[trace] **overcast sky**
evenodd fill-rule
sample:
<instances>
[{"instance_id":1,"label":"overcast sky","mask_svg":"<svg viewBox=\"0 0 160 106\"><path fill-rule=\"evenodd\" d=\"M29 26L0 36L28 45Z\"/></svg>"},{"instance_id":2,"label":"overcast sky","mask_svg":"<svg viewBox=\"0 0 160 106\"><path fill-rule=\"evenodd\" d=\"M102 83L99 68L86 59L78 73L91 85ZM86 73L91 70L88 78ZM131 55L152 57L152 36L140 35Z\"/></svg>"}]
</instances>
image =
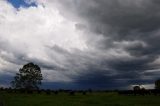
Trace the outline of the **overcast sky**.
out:
<instances>
[{"instance_id":1,"label":"overcast sky","mask_svg":"<svg viewBox=\"0 0 160 106\"><path fill-rule=\"evenodd\" d=\"M25 64L29 62L33 62L41 67L44 79L42 87L55 89L59 88L72 89L86 89L90 88L97 89L128 89L133 85L142 84L149 88L152 88L155 80L160 78L160 0L0 0L0 86L9 86L10 81L12 80L16 72Z\"/></svg>"}]
</instances>

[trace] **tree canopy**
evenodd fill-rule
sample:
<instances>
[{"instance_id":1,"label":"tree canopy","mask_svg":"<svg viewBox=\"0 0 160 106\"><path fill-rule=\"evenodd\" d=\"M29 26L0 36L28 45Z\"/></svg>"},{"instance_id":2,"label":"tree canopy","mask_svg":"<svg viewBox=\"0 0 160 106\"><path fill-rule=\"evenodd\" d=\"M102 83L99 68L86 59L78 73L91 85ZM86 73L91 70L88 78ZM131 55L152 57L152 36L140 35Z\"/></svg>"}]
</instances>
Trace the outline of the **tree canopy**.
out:
<instances>
[{"instance_id":1,"label":"tree canopy","mask_svg":"<svg viewBox=\"0 0 160 106\"><path fill-rule=\"evenodd\" d=\"M134 91L141 90L140 86L138 85L136 86L134 86L133 89Z\"/></svg>"},{"instance_id":2,"label":"tree canopy","mask_svg":"<svg viewBox=\"0 0 160 106\"><path fill-rule=\"evenodd\" d=\"M41 72L41 70L39 66L33 63L29 63L23 66L23 67L19 69L19 73L16 73L16 76L15 76L13 81L11 82L13 87L17 89L30 89L28 90L34 89L38 89L39 87L40 84L41 86L41 81L43 78Z\"/></svg>"},{"instance_id":3,"label":"tree canopy","mask_svg":"<svg viewBox=\"0 0 160 106\"><path fill-rule=\"evenodd\" d=\"M160 79L159 79L155 81L155 89L159 89L160 91Z\"/></svg>"}]
</instances>

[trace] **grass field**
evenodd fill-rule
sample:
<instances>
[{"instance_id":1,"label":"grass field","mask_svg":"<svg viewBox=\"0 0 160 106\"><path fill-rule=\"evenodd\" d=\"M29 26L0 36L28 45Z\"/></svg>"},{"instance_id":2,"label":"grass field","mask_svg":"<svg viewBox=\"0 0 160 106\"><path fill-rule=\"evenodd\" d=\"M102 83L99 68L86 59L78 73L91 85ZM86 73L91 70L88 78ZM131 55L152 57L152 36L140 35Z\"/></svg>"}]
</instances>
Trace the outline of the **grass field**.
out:
<instances>
[{"instance_id":1,"label":"grass field","mask_svg":"<svg viewBox=\"0 0 160 106\"><path fill-rule=\"evenodd\" d=\"M129 96L119 95L116 93L93 93L85 95L83 95L79 93L77 93L73 96L66 93L61 93L57 95L51 94L53 95L41 94L20 94L10 93L12 94L6 93L1 93L1 97L3 100L5 104L5 106L160 106L160 96L149 95L145 96L133 96L135 95Z\"/></svg>"}]
</instances>

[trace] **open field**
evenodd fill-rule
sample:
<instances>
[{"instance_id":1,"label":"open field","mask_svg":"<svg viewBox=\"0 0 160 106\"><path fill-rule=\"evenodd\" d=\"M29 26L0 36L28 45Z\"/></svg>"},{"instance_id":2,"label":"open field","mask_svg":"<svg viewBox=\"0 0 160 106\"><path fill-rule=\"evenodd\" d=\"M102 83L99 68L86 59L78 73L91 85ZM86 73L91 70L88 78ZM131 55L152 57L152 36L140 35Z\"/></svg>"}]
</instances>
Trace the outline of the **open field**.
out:
<instances>
[{"instance_id":1,"label":"open field","mask_svg":"<svg viewBox=\"0 0 160 106\"><path fill-rule=\"evenodd\" d=\"M1 98L3 99L4 103L5 106L160 106L160 96L149 95L143 96L136 96L132 95L128 96L123 95L119 95L116 93L104 93L106 92L96 93L96 92L85 94L87 95L82 95L81 93L77 93L74 95L70 95L67 93L60 93L57 95L54 94L48 95L44 93L40 94L35 94L37 93L31 94L21 94L1 92Z\"/></svg>"}]
</instances>

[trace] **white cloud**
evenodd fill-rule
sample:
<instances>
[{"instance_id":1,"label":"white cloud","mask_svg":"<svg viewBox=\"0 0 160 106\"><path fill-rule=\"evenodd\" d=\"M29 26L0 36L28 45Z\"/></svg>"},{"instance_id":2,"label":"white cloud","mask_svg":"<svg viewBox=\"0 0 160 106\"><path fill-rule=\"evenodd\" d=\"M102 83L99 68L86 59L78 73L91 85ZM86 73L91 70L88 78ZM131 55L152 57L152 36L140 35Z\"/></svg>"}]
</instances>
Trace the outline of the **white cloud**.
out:
<instances>
[{"instance_id":1,"label":"white cloud","mask_svg":"<svg viewBox=\"0 0 160 106\"><path fill-rule=\"evenodd\" d=\"M48 47L53 48L51 47L57 46L72 52L73 49L85 50L87 47L81 35L77 30L75 26L77 22L70 20L67 19L61 15L56 7L46 5L44 6L40 4L36 7L32 7L26 8L21 7L17 10L10 4L8 2L0 0L0 44L1 42L0 51L0 57L2 58L0 62L0 68L4 67L8 69L11 69L8 67L13 67L14 63L14 61L16 66L16 62L19 61L18 63L21 64L21 65L25 63L25 61L31 61L29 60L40 59L38 60L48 63L46 62L53 64L58 65L54 59L55 57L50 57L49 52L47 48ZM63 59L67 58L69 57L64 57L60 60L58 61L63 61ZM5 67L4 62L6 62L7 66ZM57 55L53 55L55 56L59 56L58 53ZM29 3L33 1L27 1Z\"/></svg>"},{"instance_id":2,"label":"white cloud","mask_svg":"<svg viewBox=\"0 0 160 106\"><path fill-rule=\"evenodd\" d=\"M154 89L155 87L155 85L153 84L144 84L142 85L133 85L129 86L129 89L133 89L134 86L140 86L141 88L150 89Z\"/></svg>"}]
</instances>

